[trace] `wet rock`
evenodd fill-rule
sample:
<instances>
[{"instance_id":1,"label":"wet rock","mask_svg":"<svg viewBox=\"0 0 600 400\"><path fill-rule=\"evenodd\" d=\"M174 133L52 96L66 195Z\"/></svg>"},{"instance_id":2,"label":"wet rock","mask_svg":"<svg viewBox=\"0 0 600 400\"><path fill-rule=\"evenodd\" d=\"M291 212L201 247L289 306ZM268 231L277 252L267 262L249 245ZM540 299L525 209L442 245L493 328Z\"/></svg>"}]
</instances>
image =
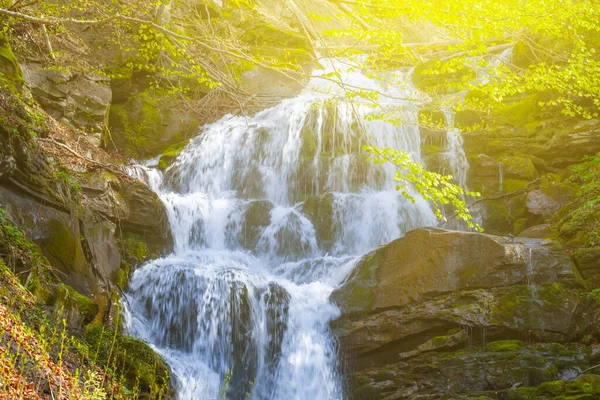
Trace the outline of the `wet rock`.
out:
<instances>
[{"instance_id":1,"label":"wet rock","mask_svg":"<svg viewBox=\"0 0 600 400\"><path fill-rule=\"evenodd\" d=\"M558 243L534 239L497 237L484 234L448 231L428 228L408 232L406 236L376 250L365 257L342 286L331 295L343 314L331 324L333 332L339 338L343 356L349 366L351 399L386 399L441 398L473 398L484 392L494 393L492 399L519 386L536 386L543 382L559 379L552 358L565 360L558 369L590 366L593 358L590 350L576 344L567 352L560 344L594 334L600 320L600 308L589 298L572 261ZM531 341L554 343L528 346Z\"/></svg>"},{"instance_id":2,"label":"wet rock","mask_svg":"<svg viewBox=\"0 0 600 400\"><path fill-rule=\"evenodd\" d=\"M600 387L600 379L594 375L586 375L562 381L559 377L568 371L580 371L593 363L597 356L597 349L591 351L581 346L573 345L564 346L555 344L528 344L521 341L508 340L489 343L487 346L471 346L457 351L423 353L411 359L383 367L370 369L351 375L349 399L375 399L387 400L396 399L483 399L506 400L565 398L594 398ZM574 397L560 397L566 395Z\"/></svg>"},{"instance_id":3,"label":"wet rock","mask_svg":"<svg viewBox=\"0 0 600 400\"><path fill-rule=\"evenodd\" d=\"M249 250L255 250L263 231L270 224L271 220L270 213L274 206L270 201L262 200L256 200L250 202L246 209L239 239L240 244L245 248Z\"/></svg>"},{"instance_id":4,"label":"wet rock","mask_svg":"<svg viewBox=\"0 0 600 400\"><path fill-rule=\"evenodd\" d=\"M333 222L333 203L335 199L334 195L330 193L320 196L311 196L306 199L302 205L301 210L304 215L306 215L313 225L316 231L319 243L324 249L329 250L331 247L335 233L335 228Z\"/></svg>"},{"instance_id":5,"label":"wet rock","mask_svg":"<svg viewBox=\"0 0 600 400\"><path fill-rule=\"evenodd\" d=\"M340 304L343 312L354 311L363 311L402 306L414 301L420 301L432 295L461 289L494 287L499 285L524 284L528 279L540 283L550 283L560 280L576 280L573 263L558 244L524 239L518 240L474 233L448 231L430 228L409 231L405 237L396 240L366 257L367 262L357 267L343 288L333 293L333 299ZM368 303L354 301L354 285L364 285L366 276L371 283Z\"/></svg>"}]
</instances>

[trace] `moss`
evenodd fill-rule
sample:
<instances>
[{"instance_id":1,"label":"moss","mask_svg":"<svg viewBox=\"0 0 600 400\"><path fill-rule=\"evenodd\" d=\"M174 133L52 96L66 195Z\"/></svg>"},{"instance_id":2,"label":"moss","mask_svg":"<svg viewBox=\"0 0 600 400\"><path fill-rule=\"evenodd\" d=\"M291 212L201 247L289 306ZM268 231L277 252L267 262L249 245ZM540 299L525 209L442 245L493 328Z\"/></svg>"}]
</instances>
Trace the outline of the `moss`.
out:
<instances>
[{"instance_id":1,"label":"moss","mask_svg":"<svg viewBox=\"0 0 600 400\"><path fill-rule=\"evenodd\" d=\"M159 161L159 169L164 170L175 161L175 160L187 145L187 141L185 141L180 143L173 145L166 149L162 154Z\"/></svg>"},{"instance_id":2,"label":"moss","mask_svg":"<svg viewBox=\"0 0 600 400\"><path fill-rule=\"evenodd\" d=\"M561 380L546 382L539 385L536 391L536 395L541 396L556 396L561 395L565 387L565 382Z\"/></svg>"},{"instance_id":3,"label":"moss","mask_svg":"<svg viewBox=\"0 0 600 400\"><path fill-rule=\"evenodd\" d=\"M122 257L123 257L125 263L133 265L137 265L146 261L151 258L157 258L159 254L151 250L143 239L139 235L128 232L122 235L117 239L117 243Z\"/></svg>"},{"instance_id":4,"label":"moss","mask_svg":"<svg viewBox=\"0 0 600 400\"><path fill-rule=\"evenodd\" d=\"M506 156L499 159L499 160L503 165L503 169L505 177L531 181L537 177L537 171L530 157L524 156Z\"/></svg>"},{"instance_id":5,"label":"moss","mask_svg":"<svg viewBox=\"0 0 600 400\"><path fill-rule=\"evenodd\" d=\"M76 313L81 314L84 324L91 323L99 310L99 306L96 304L89 298L81 294L71 287L64 284L59 284L56 289L56 297L55 301L57 306L65 310L67 314Z\"/></svg>"},{"instance_id":6,"label":"moss","mask_svg":"<svg viewBox=\"0 0 600 400\"><path fill-rule=\"evenodd\" d=\"M600 376L594 375L585 375L573 381L568 382L563 394L569 396L577 395L582 394L588 394L593 395L600 397Z\"/></svg>"},{"instance_id":7,"label":"moss","mask_svg":"<svg viewBox=\"0 0 600 400\"><path fill-rule=\"evenodd\" d=\"M390 371L385 370L381 370L371 376L374 381L377 382L381 382L395 379L395 374Z\"/></svg>"},{"instance_id":8,"label":"moss","mask_svg":"<svg viewBox=\"0 0 600 400\"><path fill-rule=\"evenodd\" d=\"M434 145L424 145L426 146L422 146L422 152L427 156L444 152L445 150L442 146Z\"/></svg>"},{"instance_id":9,"label":"moss","mask_svg":"<svg viewBox=\"0 0 600 400\"><path fill-rule=\"evenodd\" d=\"M514 225L514 232L513 232L515 236L519 235L522 232L527 228L528 220L527 218L521 218L517 220Z\"/></svg>"},{"instance_id":10,"label":"moss","mask_svg":"<svg viewBox=\"0 0 600 400\"><path fill-rule=\"evenodd\" d=\"M127 286L131 272L131 266L127 263L122 261L120 269L117 272L117 283L121 289L125 289Z\"/></svg>"},{"instance_id":11,"label":"moss","mask_svg":"<svg viewBox=\"0 0 600 400\"><path fill-rule=\"evenodd\" d=\"M503 188L506 193L510 193L518 191L524 189L529 183L530 182L526 180L514 179L506 179L503 183Z\"/></svg>"},{"instance_id":12,"label":"moss","mask_svg":"<svg viewBox=\"0 0 600 400\"><path fill-rule=\"evenodd\" d=\"M517 340L499 340L501 341L496 341L486 344L486 351L491 352L500 352L515 351L521 349L525 345L523 341Z\"/></svg>"},{"instance_id":13,"label":"moss","mask_svg":"<svg viewBox=\"0 0 600 400\"><path fill-rule=\"evenodd\" d=\"M12 84L20 84L24 82L23 75L19 63L10 46L7 39L0 34L0 81L5 80Z\"/></svg>"},{"instance_id":14,"label":"moss","mask_svg":"<svg viewBox=\"0 0 600 400\"><path fill-rule=\"evenodd\" d=\"M536 388L526 387L517 388L517 389L509 391L506 396L507 400L528 400L532 399L535 393Z\"/></svg>"},{"instance_id":15,"label":"moss","mask_svg":"<svg viewBox=\"0 0 600 400\"><path fill-rule=\"evenodd\" d=\"M76 269L75 270L88 263L79 242L79 238L75 235L70 226L63 222L58 220L52 220L48 222L49 237L48 242L43 245L49 261L54 266L65 271Z\"/></svg>"},{"instance_id":16,"label":"moss","mask_svg":"<svg viewBox=\"0 0 600 400\"><path fill-rule=\"evenodd\" d=\"M377 388L370 385L365 385L360 387L352 392L352 398L359 400L377 400L381 399L381 395L379 390Z\"/></svg>"},{"instance_id":17,"label":"moss","mask_svg":"<svg viewBox=\"0 0 600 400\"><path fill-rule=\"evenodd\" d=\"M522 307L522 303L521 294L530 295L526 287L521 287L515 286L503 296L498 299L498 303L492 308L495 318L501 323L507 322L512 323L515 319L519 317L520 311Z\"/></svg>"},{"instance_id":18,"label":"moss","mask_svg":"<svg viewBox=\"0 0 600 400\"><path fill-rule=\"evenodd\" d=\"M98 352L98 361L106 367L115 366L115 371L121 371L127 387L131 389L139 382L140 390L145 393L157 393L162 392L163 398L169 391L169 371L165 363L160 356L153 351L147 344L139 340L108 330L100 324L92 324L85 329L85 339L93 350Z\"/></svg>"},{"instance_id":19,"label":"moss","mask_svg":"<svg viewBox=\"0 0 600 400\"><path fill-rule=\"evenodd\" d=\"M550 306L554 308L560 308L563 306L565 297L566 297L568 291L560 283L554 282L553 284L542 286L539 288L537 293L540 299L544 301L545 304Z\"/></svg>"},{"instance_id":20,"label":"moss","mask_svg":"<svg viewBox=\"0 0 600 400\"><path fill-rule=\"evenodd\" d=\"M332 294L334 301L347 312L365 311L371 308L375 300L374 283L376 271L385 258L386 248L383 247L370 253L363 258L355 269L347 283L339 290Z\"/></svg>"},{"instance_id":21,"label":"moss","mask_svg":"<svg viewBox=\"0 0 600 400\"><path fill-rule=\"evenodd\" d=\"M444 335L440 336L437 336L431 339L432 341L433 346L437 348L438 347L444 346L452 337L452 335Z\"/></svg>"},{"instance_id":22,"label":"moss","mask_svg":"<svg viewBox=\"0 0 600 400\"><path fill-rule=\"evenodd\" d=\"M501 111L510 123L520 126L525 124L526 122L538 118L540 111L538 95L529 95L510 103L504 103Z\"/></svg>"}]
</instances>

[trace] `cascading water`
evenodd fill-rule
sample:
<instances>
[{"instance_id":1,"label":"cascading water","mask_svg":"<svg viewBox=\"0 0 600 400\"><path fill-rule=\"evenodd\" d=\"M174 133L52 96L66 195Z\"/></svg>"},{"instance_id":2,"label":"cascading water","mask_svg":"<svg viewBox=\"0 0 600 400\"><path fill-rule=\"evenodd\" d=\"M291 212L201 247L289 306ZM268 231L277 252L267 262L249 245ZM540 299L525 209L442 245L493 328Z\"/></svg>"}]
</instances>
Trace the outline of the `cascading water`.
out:
<instances>
[{"instance_id":1,"label":"cascading water","mask_svg":"<svg viewBox=\"0 0 600 400\"><path fill-rule=\"evenodd\" d=\"M362 144L403 149L421 162L419 129L417 124L418 102L397 99L421 96L408 84L402 88L385 88L356 71L341 73L346 83L387 93L390 105L399 105L406 123L397 127L378 120L365 121L367 114L379 112L371 106L329 101L343 93L317 76L303 93L251 118L229 116L204 128L202 134L193 140L164 175L154 169L137 165L130 173L148 182L166 204L174 242L174 254L148 263L133 274L126 300L128 310L127 331L150 342L171 366L179 399L214 399L220 396L224 381L230 380L227 398L280 399L343 399L338 369L336 344L329 331L329 322L340 313L329 300L330 293L342 282L363 253L397 238L410 229L438 224L429 204L415 194L416 204L411 204L394 190L394 166L369 164L362 150ZM339 71L340 66L332 61L321 74ZM464 167L462 161L456 165L458 177ZM460 154L458 140L451 151Z\"/></svg>"}]
</instances>

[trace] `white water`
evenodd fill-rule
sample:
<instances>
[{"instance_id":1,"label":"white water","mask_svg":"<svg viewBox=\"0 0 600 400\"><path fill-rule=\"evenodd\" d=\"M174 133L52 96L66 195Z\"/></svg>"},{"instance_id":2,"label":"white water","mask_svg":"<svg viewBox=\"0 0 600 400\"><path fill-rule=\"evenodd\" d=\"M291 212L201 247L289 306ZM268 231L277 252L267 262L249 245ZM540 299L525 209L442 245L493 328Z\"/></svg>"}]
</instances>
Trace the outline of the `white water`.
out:
<instances>
[{"instance_id":1,"label":"white water","mask_svg":"<svg viewBox=\"0 0 600 400\"><path fill-rule=\"evenodd\" d=\"M148 182L165 203L174 241L174 254L148 263L133 273L127 297L129 311L126 323L129 332L150 342L166 359L173 371L179 399L215 399L220 396L226 374L231 376L227 398L236 400L244 398L284 400L320 400L344 398L337 360L336 344L329 331L329 324L340 312L329 300L330 293L344 280L362 254L402 235L406 230L438 224L428 203L415 194L417 204L411 204L395 191L393 165L377 166L365 161L362 144L403 149L421 162L417 103L403 100L384 100L402 109L404 125L397 127L378 121L364 121L366 115L379 111L367 105L331 104L325 100L342 92L317 77L301 95L249 118L229 116L204 128L202 134L193 140L164 175L154 169L141 166L133 168L131 174ZM396 98L420 96L409 84L402 88L383 88L358 72L343 72L346 83L382 91ZM463 180L466 166L459 136L448 134L449 152L457 176ZM321 74L331 72L334 62Z\"/></svg>"}]
</instances>

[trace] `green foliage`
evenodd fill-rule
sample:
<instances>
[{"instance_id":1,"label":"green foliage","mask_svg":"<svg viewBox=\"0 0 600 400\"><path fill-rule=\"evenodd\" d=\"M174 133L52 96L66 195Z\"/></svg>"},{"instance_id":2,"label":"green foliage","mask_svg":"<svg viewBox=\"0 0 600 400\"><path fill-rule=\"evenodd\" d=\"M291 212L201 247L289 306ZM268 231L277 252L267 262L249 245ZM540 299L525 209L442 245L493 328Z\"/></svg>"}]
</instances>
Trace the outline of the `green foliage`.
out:
<instances>
[{"instance_id":1,"label":"green foliage","mask_svg":"<svg viewBox=\"0 0 600 400\"><path fill-rule=\"evenodd\" d=\"M588 1L562 0L550 3L545 0L510 0L495 2L441 0L433 2L424 2L417 0L358 0L352 2L357 23L348 28L329 31L330 36L353 38L357 43L373 45L374 49L368 53L366 61L360 58L353 60L362 67L371 70L392 64L397 54L403 54L405 59L422 60L415 72L417 85L434 94L444 94L466 87L477 88L477 94L460 107L488 111L507 98L525 93L542 93L545 98L538 101L541 107L562 112L565 116L596 117L600 106L600 57L597 53L600 43L600 23L597 18L600 8L598 3ZM433 36L444 37L448 41L420 46L404 44L401 27L411 25L432 31ZM513 44L513 57L505 63L497 63L500 53ZM487 70L489 81L475 81L472 69Z\"/></svg>"},{"instance_id":2,"label":"green foliage","mask_svg":"<svg viewBox=\"0 0 600 400\"><path fill-rule=\"evenodd\" d=\"M568 180L578 188L578 194L579 200L576 206L565 216L561 214L555 219L555 223L559 224L559 229L562 236L580 245L588 247L593 247L600 246L600 153L593 156L589 156L585 158L584 162L572 168L572 175ZM576 234L583 237L574 238L572 236Z\"/></svg>"},{"instance_id":3,"label":"green foliage","mask_svg":"<svg viewBox=\"0 0 600 400\"><path fill-rule=\"evenodd\" d=\"M414 162L408 153L389 148L382 149L366 145L363 149L371 154L370 160L377 164L383 164L389 161L397 167L395 179L398 183L396 189L400 191L404 197L414 203L416 199L411 192L411 187L426 200L432 203L436 217L441 220L446 221L443 211L444 205L452 205L456 218L465 222L467 226L481 232L481 227L473 222L473 218L466 205L464 196L479 197L480 193L467 191L450 182L454 178L450 175L443 175L426 170L422 165Z\"/></svg>"}]
</instances>

